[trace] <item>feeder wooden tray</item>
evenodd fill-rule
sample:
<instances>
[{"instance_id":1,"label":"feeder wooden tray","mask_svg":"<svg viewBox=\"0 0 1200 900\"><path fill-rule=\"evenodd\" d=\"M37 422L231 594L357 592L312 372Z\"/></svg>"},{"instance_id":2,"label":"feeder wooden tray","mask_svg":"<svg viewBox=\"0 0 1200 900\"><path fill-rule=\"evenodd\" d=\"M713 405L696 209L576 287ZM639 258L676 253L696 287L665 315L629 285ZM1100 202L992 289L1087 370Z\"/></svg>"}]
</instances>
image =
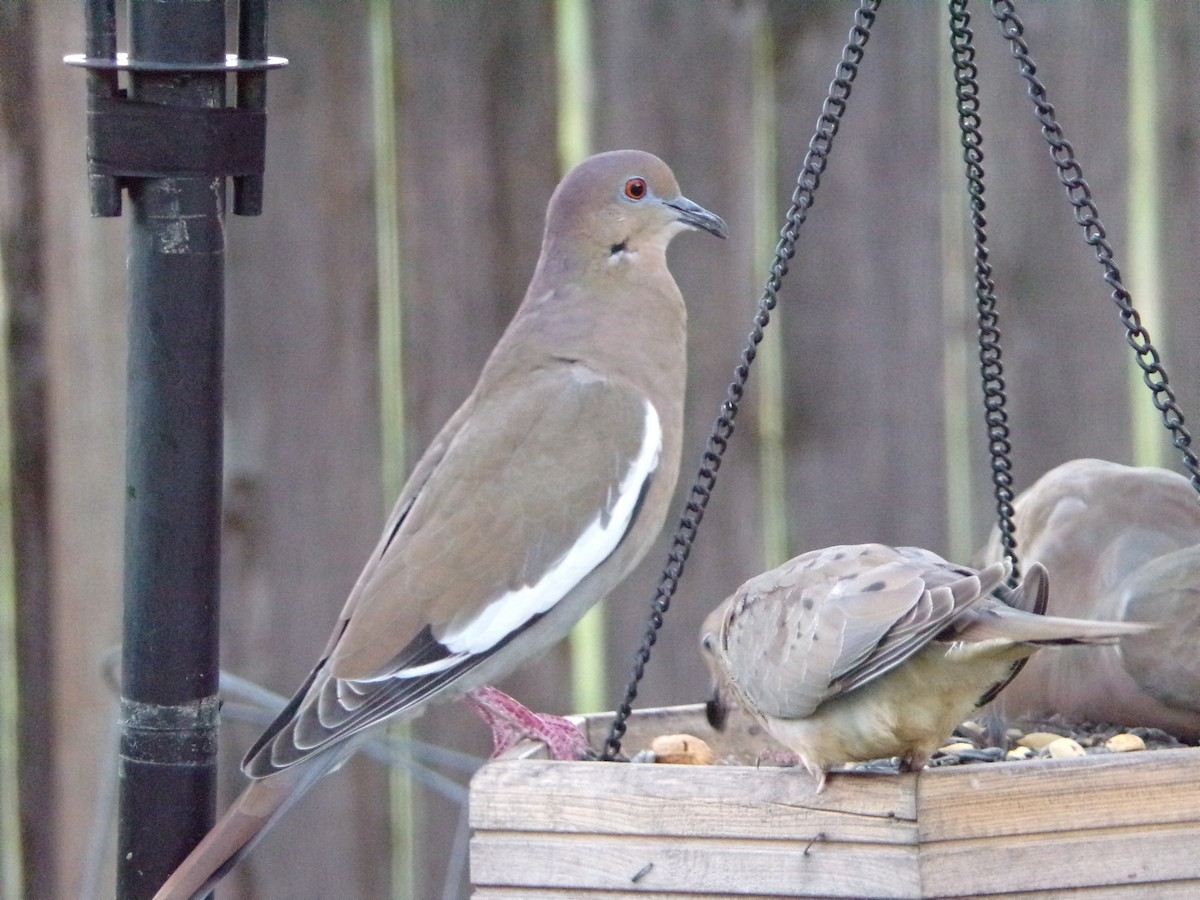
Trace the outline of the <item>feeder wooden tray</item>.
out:
<instances>
[{"instance_id":1,"label":"feeder wooden tray","mask_svg":"<svg viewBox=\"0 0 1200 900\"><path fill-rule=\"evenodd\" d=\"M610 900L645 896L697 900L721 897L827 898L1146 898L1169 900L1200 897L1200 748L936 768L906 775L833 774L820 795L805 770L735 765L697 766L549 761L539 745L526 745L478 770L470 790L471 866L475 900ZM638 712L631 718L622 751L633 755L660 734L689 733L710 742L719 757L732 754L751 759L767 742L746 720L722 736L712 733L699 705ZM604 742L611 715L581 718L593 748Z\"/></svg>"}]
</instances>

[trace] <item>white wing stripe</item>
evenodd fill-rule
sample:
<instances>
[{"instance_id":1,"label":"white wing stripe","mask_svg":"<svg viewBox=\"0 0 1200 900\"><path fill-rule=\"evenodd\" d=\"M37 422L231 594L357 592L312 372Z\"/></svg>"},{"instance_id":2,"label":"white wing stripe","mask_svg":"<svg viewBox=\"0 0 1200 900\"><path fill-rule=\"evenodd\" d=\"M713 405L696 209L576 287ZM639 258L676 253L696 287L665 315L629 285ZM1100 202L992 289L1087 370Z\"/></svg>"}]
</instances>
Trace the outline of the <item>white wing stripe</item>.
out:
<instances>
[{"instance_id":1,"label":"white wing stripe","mask_svg":"<svg viewBox=\"0 0 1200 900\"><path fill-rule=\"evenodd\" d=\"M420 678L436 674L452 667L470 656L470 652L457 652L452 655L446 656L432 662L400 669L395 674L389 674L386 678Z\"/></svg>"},{"instance_id":2,"label":"white wing stripe","mask_svg":"<svg viewBox=\"0 0 1200 900\"><path fill-rule=\"evenodd\" d=\"M645 481L657 467L662 447L662 431L659 416L651 403L645 403L644 431L641 447L617 487L617 498L607 519L598 512L575 542L537 582L496 597L468 622L442 635L441 642L454 655L442 661L395 673L402 677L425 675L458 662L462 655L486 652L521 627L531 618L552 608L589 573L613 552L629 527Z\"/></svg>"}]
</instances>

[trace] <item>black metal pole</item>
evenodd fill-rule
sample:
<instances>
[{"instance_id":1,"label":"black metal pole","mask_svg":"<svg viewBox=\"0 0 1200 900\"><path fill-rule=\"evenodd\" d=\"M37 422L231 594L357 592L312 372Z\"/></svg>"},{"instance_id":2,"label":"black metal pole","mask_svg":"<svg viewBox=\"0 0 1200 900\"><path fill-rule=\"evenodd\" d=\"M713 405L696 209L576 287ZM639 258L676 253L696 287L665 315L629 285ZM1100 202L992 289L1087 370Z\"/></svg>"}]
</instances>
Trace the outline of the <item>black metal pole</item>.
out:
<instances>
[{"instance_id":1,"label":"black metal pole","mask_svg":"<svg viewBox=\"0 0 1200 900\"><path fill-rule=\"evenodd\" d=\"M242 0L239 6L238 37L238 56L241 61L267 61L267 42L266 38L267 6L266 0ZM258 112L266 111L266 69L240 70L236 77L237 105L239 109ZM261 215L264 184L263 174L259 173L234 177L234 210L237 215Z\"/></svg>"},{"instance_id":2,"label":"black metal pole","mask_svg":"<svg viewBox=\"0 0 1200 900\"><path fill-rule=\"evenodd\" d=\"M221 505L225 178L207 175L132 179L128 184L133 213L130 237L127 463L117 896L123 900L148 899L214 822L218 709L219 542ZM222 64L225 50L224 0L129 0L130 57L141 67L159 64ZM175 107L211 108L225 105L225 71L131 71L129 100Z\"/></svg>"},{"instance_id":3,"label":"black metal pole","mask_svg":"<svg viewBox=\"0 0 1200 900\"><path fill-rule=\"evenodd\" d=\"M119 900L149 898L211 826L214 819L218 714L219 557L222 463L222 388L226 177L234 177L237 214L256 215L261 212L265 145L266 70L286 65L286 59L266 57L267 0L239 0L239 56L225 57L225 0L128 0L131 53L118 54L114 0L86 0L87 52L65 60L88 70L88 171L93 216L120 216L123 187L133 205L129 263L129 331L124 603L118 829L117 894ZM226 77L237 74L238 107L225 107ZM128 90L120 88L120 72L128 72Z\"/></svg>"},{"instance_id":4,"label":"black metal pole","mask_svg":"<svg viewBox=\"0 0 1200 900\"><path fill-rule=\"evenodd\" d=\"M86 24L86 56L93 59L115 59L117 45L115 7L114 0L88 0L85 6ZM89 172L89 191L93 216L114 217L121 214L120 184L114 176ZM104 101L116 99L118 92L118 77L115 69L103 70L91 69L87 74L88 113L93 114Z\"/></svg>"}]
</instances>

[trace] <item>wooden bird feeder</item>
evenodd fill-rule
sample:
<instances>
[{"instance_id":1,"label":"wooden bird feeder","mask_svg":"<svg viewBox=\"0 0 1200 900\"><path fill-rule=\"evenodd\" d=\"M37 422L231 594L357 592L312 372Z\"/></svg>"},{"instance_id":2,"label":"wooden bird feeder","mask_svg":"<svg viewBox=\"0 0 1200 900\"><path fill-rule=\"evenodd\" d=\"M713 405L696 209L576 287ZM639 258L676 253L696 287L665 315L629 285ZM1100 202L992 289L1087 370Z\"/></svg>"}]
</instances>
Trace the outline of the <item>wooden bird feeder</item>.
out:
<instances>
[{"instance_id":1,"label":"wooden bird feeder","mask_svg":"<svg viewBox=\"0 0 1200 900\"><path fill-rule=\"evenodd\" d=\"M541 745L524 744L479 770L470 786L472 900L544 900L637 898L963 898L1195 898L1200 890L1200 748L934 768L905 775L834 773L821 794L803 768L756 767L753 761L770 740L745 721L724 734L713 733L697 705L635 712L623 745L632 755L662 734L687 733L707 740L718 755L748 759L749 764L701 766L550 761ZM612 715L580 717L592 745L603 742Z\"/></svg>"},{"instance_id":2,"label":"wooden bird feeder","mask_svg":"<svg viewBox=\"0 0 1200 900\"><path fill-rule=\"evenodd\" d=\"M642 897L706 900L717 898L1075 898L1092 900L1200 898L1200 749L1190 748L935 768L902 775L835 773L820 795L806 770L754 765L769 739L747 721L719 735L710 730L698 705L632 713L621 746L631 757L660 735L686 733L706 740L719 756L746 760L744 765L671 765L549 761L538 747L526 744L477 771L470 790L471 868L475 900L611 900ZM954 4L953 40L961 126L971 189L983 367L994 485L1006 548L1012 552L1007 421L984 228L975 71L962 3ZM1121 283L1087 186L1036 77L1013 15L994 9L1022 69L1069 200L1102 266L1156 405L1199 486L1200 468L1165 375ZM792 206L774 273L785 269L824 163L877 3L863 1L796 190L806 201ZM685 522L704 509L728 433L714 432ZM717 424L732 421L754 351L749 347ZM579 718L593 747L604 746L613 715ZM772 276L761 302L756 328L768 320L780 276ZM695 525L681 526L675 545L689 548ZM669 566L664 573L668 601L679 572ZM657 623L641 649L648 658Z\"/></svg>"}]
</instances>

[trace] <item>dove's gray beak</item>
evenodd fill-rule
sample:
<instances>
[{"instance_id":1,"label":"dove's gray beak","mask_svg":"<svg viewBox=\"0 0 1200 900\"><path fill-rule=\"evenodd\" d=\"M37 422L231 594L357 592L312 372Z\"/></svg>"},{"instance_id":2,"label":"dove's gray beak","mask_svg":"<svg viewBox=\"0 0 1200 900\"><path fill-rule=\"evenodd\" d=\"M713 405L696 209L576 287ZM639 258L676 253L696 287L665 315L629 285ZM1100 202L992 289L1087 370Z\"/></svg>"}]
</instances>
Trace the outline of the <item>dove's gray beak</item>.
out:
<instances>
[{"instance_id":1,"label":"dove's gray beak","mask_svg":"<svg viewBox=\"0 0 1200 900\"><path fill-rule=\"evenodd\" d=\"M663 201L665 205L678 212L679 221L691 227L703 230L723 239L728 236L728 227L722 218L704 208L685 197L680 196L672 200Z\"/></svg>"}]
</instances>

